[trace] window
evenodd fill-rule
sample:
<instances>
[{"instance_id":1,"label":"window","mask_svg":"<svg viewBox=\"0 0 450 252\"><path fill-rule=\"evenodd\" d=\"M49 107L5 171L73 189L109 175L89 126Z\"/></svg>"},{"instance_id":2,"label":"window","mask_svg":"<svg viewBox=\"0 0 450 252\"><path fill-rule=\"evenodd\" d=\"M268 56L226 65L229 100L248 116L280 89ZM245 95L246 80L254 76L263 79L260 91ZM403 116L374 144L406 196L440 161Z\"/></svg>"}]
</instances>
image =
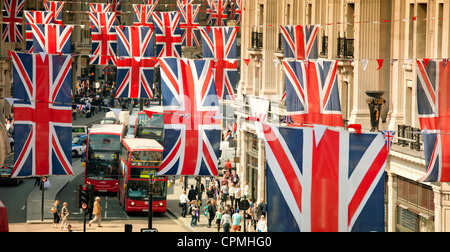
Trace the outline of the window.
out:
<instances>
[{"instance_id":1,"label":"window","mask_svg":"<svg viewBox=\"0 0 450 252\"><path fill-rule=\"evenodd\" d=\"M397 177L398 197L399 200L419 209L430 212L434 212L434 193L430 186L424 185L417 182L406 179L407 178Z\"/></svg>"}]
</instances>

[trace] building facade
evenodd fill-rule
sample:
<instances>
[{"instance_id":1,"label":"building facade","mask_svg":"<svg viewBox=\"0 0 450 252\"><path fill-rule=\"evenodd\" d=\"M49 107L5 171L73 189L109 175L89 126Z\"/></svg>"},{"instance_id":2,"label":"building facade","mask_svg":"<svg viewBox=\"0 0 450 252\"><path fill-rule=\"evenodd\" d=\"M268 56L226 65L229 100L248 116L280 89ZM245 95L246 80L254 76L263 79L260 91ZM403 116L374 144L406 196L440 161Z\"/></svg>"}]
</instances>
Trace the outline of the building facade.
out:
<instances>
[{"instance_id":1,"label":"building facade","mask_svg":"<svg viewBox=\"0 0 450 252\"><path fill-rule=\"evenodd\" d=\"M281 100L284 89L284 72L280 63L284 56L279 25L320 25L318 41L319 59L339 60L338 78L342 112L345 124L361 124L364 130L370 130L370 116L366 91L383 91L386 102L381 111L380 129L396 130L396 136L387 161L385 193L386 205L386 231L392 232L409 231L450 231L449 210L449 183L423 183L417 182L425 173L425 163L417 109L416 88L417 78L415 60L423 58L440 59L449 58L450 21L450 2L442 0L304 0L243 0L243 16L241 30L241 59L249 59L248 64L241 64L241 76L238 87L237 113L239 129L237 140L240 159L238 169L240 176L249 182L250 196L258 201L265 198L266 192L265 181L266 163L264 151L264 141L258 138L253 122L244 120L252 113L249 107L249 97L257 97L270 101L268 120L277 123L286 112L285 105Z\"/></svg>"}]
</instances>

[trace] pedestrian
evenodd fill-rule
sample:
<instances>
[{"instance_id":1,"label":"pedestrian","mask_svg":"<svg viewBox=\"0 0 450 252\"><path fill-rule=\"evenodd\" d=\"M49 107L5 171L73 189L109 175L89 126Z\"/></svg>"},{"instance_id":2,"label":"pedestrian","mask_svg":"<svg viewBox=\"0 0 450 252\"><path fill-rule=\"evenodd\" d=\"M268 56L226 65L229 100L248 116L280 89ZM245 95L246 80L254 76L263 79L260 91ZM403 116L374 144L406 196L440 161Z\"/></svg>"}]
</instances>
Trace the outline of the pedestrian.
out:
<instances>
[{"instance_id":1,"label":"pedestrian","mask_svg":"<svg viewBox=\"0 0 450 252\"><path fill-rule=\"evenodd\" d=\"M246 181L244 181L243 194L244 200L248 198L249 193L249 189L248 182Z\"/></svg>"},{"instance_id":2,"label":"pedestrian","mask_svg":"<svg viewBox=\"0 0 450 252\"><path fill-rule=\"evenodd\" d=\"M239 183L239 177L236 172L236 170L234 170L230 173L232 173L231 178L231 182L236 185L237 184Z\"/></svg>"},{"instance_id":3,"label":"pedestrian","mask_svg":"<svg viewBox=\"0 0 450 252\"><path fill-rule=\"evenodd\" d=\"M240 202L241 198L241 188L240 190L239 184L235 184L234 197L235 208L238 209L239 207ZM233 202L232 203L233 205Z\"/></svg>"},{"instance_id":4,"label":"pedestrian","mask_svg":"<svg viewBox=\"0 0 450 252\"><path fill-rule=\"evenodd\" d=\"M98 221L98 227L104 227L101 224L101 207L99 203L100 199L100 197L96 197L95 199L93 211L94 217L95 218L90 221L89 222L89 227L91 227L91 224L96 221Z\"/></svg>"},{"instance_id":5,"label":"pedestrian","mask_svg":"<svg viewBox=\"0 0 450 252\"><path fill-rule=\"evenodd\" d=\"M261 213L261 215L263 215L267 217L267 205L264 201L264 198L261 198L260 203L259 202L258 207Z\"/></svg>"},{"instance_id":6,"label":"pedestrian","mask_svg":"<svg viewBox=\"0 0 450 252\"><path fill-rule=\"evenodd\" d=\"M267 225L265 220L265 216L263 215L261 215L261 217L257 224L257 232L267 232Z\"/></svg>"},{"instance_id":7,"label":"pedestrian","mask_svg":"<svg viewBox=\"0 0 450 252\"><path fill-rule=\"evenodd\" d=\"M190 202L197 199L197 191L195 190L193 185L191 185L191 188L188 193L188 198Z\"/></svg>"},{"instance_id":8,"label":"pedestrian","mask_svg":"<svg viewBox=\"0 0 450 252\"><path fill-rule=\"evenodd\" d=\"M211 228L211 224L215 217L216 209L215 204L211 201L213 200L207 200L208 216L207 215L208 221L208 228Z\"/></svg>"},{"instance_id":9,"label":"pedestrian","mask_svg":"<svg viewBox=\"0 0 450 252\"><path fill-rule=\"evenodd\" d=\"M64 201L63 206L60 212L61 222L60 226L60 230L67 230L68 221L67 218L69 214L69 212L67 208L67 202L65 202Z\"/></svg>"},{"instance_id":10,"label":"pedestrian","mask_svg":"<svg viewBox=\"0 0 450 252\"><path fill-rule=\"evenodd\" d=\"M253 223L254 231L256 231L257 225L257 224L259 221L261 216L261 212L260 212L259 208L256 203L255 203L253 207L252 206L253 219Z\"/></svg>"},{"instance_id":11,"label":"pedestrian","mask_svg":"<svg viewBox=\"0 0 450 252\"><path fill-rule=\"evenodd\" d=\"M230 228L232 224L232 219L230 214L229 211L225 211L223 215L222 216L221 223L224 232L229 232Z\"/></svg>"},{"instance_id":12,"label":"pedestrian","mask_svg":"<svg viewBox=\"0 0 450 252\"><path fill-rule=\"evenodd\" d=\"M217 227L217 231L220 232L221 223L222 215L222 209L219 205L218 208L216 212L215 216Z\"/></svg>"},{"instance_id":13,"label":"pedestrian","mask_svg":"<svg viewBox=\"0 0 450 252\"><path fill-rule=\"evenodd\" d=\"M228 187L226 183L224 182L222 182L222 185L220 189L220 192L222 196L221 197L221 204L222 206L226 205L227 200L228 196Z\"/></svg>"},{"instance_id":14,"label":"pedestrian","mask_svg":"<svg viewBox=\"0 0 450 252\"><path fill-rule=\"evenodd\" d=\"M55 200L53 207L52 206L51 211L53 214L53 228L56 228L57 226L58 223L59 225L60 217L59 215L60 211L59 200Z\"/></svg>"},{"instance_id":15,"label":"pedestrian","mask_svg":"<svg viewBox=\"0 0 450 252\"><path fill-rule=\"evenodd\" d=\"M233 232L239 232L240 230L240 223L242 219L242 217L240 213L239 214L239 209L236 209L236 212L233 214L232 219L233 226L232 227Z\"/></svg>"},{"instance_id":16,"label":"pedestrian","mask_svg":"<svg viewBox=\"0 0 450 252\"><path fill-rule=\"evenodd\" d=\"M190 203L190 210L189 210L191 214L192 219L191 220L191 227L198 226L197 223L197 219L198 211L197 202L196 200L192 200Z\"/></svg>"},{"instance_id":17,"label":"pedestrian","mask_svg":"<svg viewBox=\"0 0 450 252\"><path fill-rule=\"evenodd\" d=\"M246 231L249 232L251 228L253 215L252 211L252 207L250 205L249 208L245 211L244 218L245 223L244 224L246 228Z\"/></svg>"},{"instance_id":18,"label":"pedestrian","mask_svg":"<svg viewBox=\"0 0 450 252\"><path fill-rule=\"evenodd\" d=\"M184 219L186 217L187 207L187 203L189 200L186 194L186 193L185 189L182 194L180 196L180 205L182 209L181 215Z\"/></svg>"},{"instance_id":19,"label":"pedestrian","mask_svg":"<svg viewBox=\"0 0 450 252\"><path fill-rule=\"evenodd\" d=\"M233 183L230 183L229 189L228 190L228 194L230 199L231 205L232 206L234 205L235 191L235 187Z\"/></svg>"},{"instance_id":20,"label":"pedestrian","mask_svg":"<svg viewBox=\"0 0 450 252\"><path fill-rule=\"evenodd\" d=\"M229 159L227 159L226 164L225 162L224 168L226 168L230 175L232 171L232 165Z\"/></svg>"}]
</instances>

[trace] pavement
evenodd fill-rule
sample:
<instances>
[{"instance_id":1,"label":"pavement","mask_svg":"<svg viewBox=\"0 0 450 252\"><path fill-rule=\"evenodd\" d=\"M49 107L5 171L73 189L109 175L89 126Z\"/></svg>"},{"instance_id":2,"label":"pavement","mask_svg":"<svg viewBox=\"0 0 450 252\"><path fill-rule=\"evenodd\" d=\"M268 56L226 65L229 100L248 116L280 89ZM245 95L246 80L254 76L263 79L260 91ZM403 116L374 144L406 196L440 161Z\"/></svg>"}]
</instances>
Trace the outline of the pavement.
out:
<instances>
[{"instance_id":1,"label":"pavement","mask_svg":"<svg viewBox=\"0 0 450 252\"><path fill-rule=\"evenodd\" d=\"M52 176L48 177L51 186L43 192L36 187L30 194L27 199L27 223L13 223L9 224L9 232L64 232L57 228L52 228L53 215L49 210L53 204L57 195L68 183L79 175L84 172L80 159L75 159L72 165L75 176ZM212 228L208 228L206 218L201 216L197 227L190 227L191 216L185 218L181 217L181 208L178 207L179 197L182 192L184 183L179 182L177 177L175 184L172 185L167 196L167 214L173 221L174 225L168 225L167 219L157 218L153 218L152 226L160 232L218 232L214 223ZM91 227L86 226L86 232L125 232L125 225L132 224L132 232L141 232L141 228L148 228L148 220L110 220L102 217L102 227L100 229L95 222ZM89 118L77 116L76 120L73 121L73 125L86 125L98 123L105 116L106 112L100 112ZM83 221L71 221L69 215L69 224L71 224L73 231L79 232L83 231ZM194 177L188 177L188 185L195 184ZM44 207L42 211L42 201L44 201Z\"/></svg>"}]
</instances>

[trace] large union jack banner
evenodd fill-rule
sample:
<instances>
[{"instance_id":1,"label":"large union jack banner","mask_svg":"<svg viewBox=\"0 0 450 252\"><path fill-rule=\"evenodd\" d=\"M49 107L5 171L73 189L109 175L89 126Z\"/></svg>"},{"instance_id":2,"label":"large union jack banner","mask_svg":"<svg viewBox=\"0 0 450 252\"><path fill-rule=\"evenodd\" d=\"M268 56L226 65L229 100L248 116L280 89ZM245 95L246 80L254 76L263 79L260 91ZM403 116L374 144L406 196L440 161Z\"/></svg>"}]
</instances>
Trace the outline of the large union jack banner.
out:
<instances>
[{"instance_id":1,"label":"large union jack banner","mask_svg":"<svg viewBox=\"0 0 450 252\"><path fill-rule=\"evenodd\" d=\"M181 36L181 30L179 25L180 19L180 12L153 12L152 14L153 22L155 30L156 44L157 52L156 54L158 58L167 57L176 57L181 58L182 54L181 47L182 43Z\"/></svg>"},{"instance_id":2,"label":"large union jack banner","mask_svg":"<svg viewBox=\"0 0 450 252\"><path fill-rule=\"evenodd\" d=\"M153 84L154 67L158 61L154 58L153 35L153 31L150 27L142 26L129 26L122 29L118 28L116 30L118 40L117 49L118 56L117 65L117 77L116 81L117 85L116 98L120 97L137 98L153 98L153 93L151 88Z\"/></svg>"},{"instance_id":3,"label":"large union jack banner","mask_svg":"<svg viewBox=\"0 0 450 252\"><path fill-rule=\"evenodd\" d=\"M421 128L423 131L423 138L426 166L426 175L419 180L426 182L450 182L450 151L446 151L444 147L450 143L450 123L446 121L450 114L449 104L447 101L450 94L450 67L445 67L443 61L431 60L423 60L417 60L417 95L418 111Z\"/></svg>"},{"instance_id":4,"label":"large union jack banner","mask_svg":"<svg viewBox=\"0 0 450 252\"><path fill-rule=\"evenodd\" d=\"M283 35L283 39L284 55L285 59L294 59L298 60L313 59L318 59L318 44L317 40L319 29L319 25L307 25L303 26L299 25L294 26L290 25L291 26L281 26L281 32Z\"/></svg>"},{"instance_id":5,"label":"large union jack banner","mask_svg":"<svg viewBox=\"0 0 450 252\"><path fill-rule=\"evenodd\" d=\"M44 0L44 7L46 11L51 11L53 14L53 23L58 24L63 24L62 21L62 17L63 9L65 2L61 1L48 1Z\"/></svg>"},{"instance_id":6,"label":"large union jack banner","mask_svg":"<svg viewBox=\"0 0 450 252\"><path fill-rule=\"evenodd\" d=\"M182 35L181 40L182 38L182 46L193 47L200 47L199 36L200 38L199 29L199 14L201 5L197 4L178 4L178 8L181 15L180 20L180 27Z\"/></svg>"},{"instance_id":7,"label":"large union jack banner","mask_svg":"<svg viewBox=\"0 0 450 252\"><path fill-rule=\"evenodd\" d=\"M34 52L33 45L33 31L31 27L31 24L49 24L53 22L53 12L45 11L25 11L26 25L26 49L28 53L32 53Z\"/></svg>"},{"instance_id":8,"label":"large union jack banner","mask_svg":"<svg viewBox=\"0 0 450 252\"><path fill-rule=\"evenodd\" d=\"M328 60L314 62L310 61L288 61L284 60L283 64L286 80L286 104L288 115L291 115L295 124L306 125L318 124L336 127L344 127L341 110L337 78L337 71L338 61L326 61Z\"/></svg>"},{"instance_id":9,"label":"large union jack banner","mask_svg":"<svg viewBox=\"0 0 450 252\"><path fill-rule=\"evenodd\" d=\"M153 25L152 14L155 9L157 5L139 4L133 4L134 16L134 25L137 26L145 26L152 27L153 29Z\"/></svg>"},{"instance_id":10,"label":"large union jack banner","mask_svg":"<svg viewBox=\"0 0 450 252\"><path fill-rule=\"evenodd\" d=\"M35 53L44 52L51 54L71 54L71 36L74 25L66 25L64 26L56 24L48 24L50 25L42 24L30 24L33 32L33 49Z\"/></svg>"},{"instance_id":11,"label":"large union jack banner","mask_svg":"<svg viewBox=\"0 0 450 252\"><path fill-rule=\"evenodd\" d=\"M90 64L99 65L116 65L116 53L117 41L116 30L114 25L116 14L112 12L100 12L96 13L90 12L89 15L90 16L92 45L92 53L93 55L90 60Z\"/></svg>"},{"instance_id":12,"label":"large union jack banner","mask_svg":"<svg viewBox=\"0 0 450 252\"><path fill-rule=\"evenodd\" d=\"M23 42L24 40L22 34L22 26L23 8L26 0L4 0L3 9L2 25L3 29L2 40L4 42Z\"/></svg>"},{"instance_id":13,"label":"large union jack banner","mask_svg":"<svg viewBox=\"0 0 450 252\"><path fill-rule=\"evenodd\" d=\"M381 133L356 134L341 130L337 131L328 129L316 130L311 128L281 127L264 124L265 145L267 164L267 200L269 212L268 227L270 232L353 232L384 231L384 175L387 153Z\"/></svg>"},{"instance_id":14,"label":"large union jack banner","mask_svg":"<svg viewBox=\"0 0 450 252\"><path fill-rule=\"evenodd\" d=\"M218 175L218 162L221 134L221 120L215 117L219 110L219 105L214 84L214 79L212 73L213 61L207 60L194 60L171 58L164 58L160 60L162 87L162 91L164 114L164 132L165 137L163 161L158 175Z\"/></svg>"},{"instance_id":15,"label":"large union jack banner","mask_svg":"<svg viewBox=\"0 0 450 252\"><path fill-rule=\"evenodd\" d=\"M230 100L234 100L234 95L237 82L237 73L238 67L237 60L237 46L236 42L237 30L235 27L213 27L209 30L206 28L201 29L202 38L203 56L205 58L209 58L216 59L216 63L214 68L216 91L220 99Z\"/></svg>"},{"instance_id":16,"label":"large union jack banner","mask_svg":"<svg viewBox=\"0 0 450 252\"><path fill-rule=\"evenodd\" d=\"M73 175L71 164L71 130L72 124L71 101L71 93L72 59L71 55L53 55L27 54L15 52L11 52L13 68L14 98L19 99L14 102L15 136L15 144L13 177L45 176L50 175Z\"/></svg>"}]
</instances>

